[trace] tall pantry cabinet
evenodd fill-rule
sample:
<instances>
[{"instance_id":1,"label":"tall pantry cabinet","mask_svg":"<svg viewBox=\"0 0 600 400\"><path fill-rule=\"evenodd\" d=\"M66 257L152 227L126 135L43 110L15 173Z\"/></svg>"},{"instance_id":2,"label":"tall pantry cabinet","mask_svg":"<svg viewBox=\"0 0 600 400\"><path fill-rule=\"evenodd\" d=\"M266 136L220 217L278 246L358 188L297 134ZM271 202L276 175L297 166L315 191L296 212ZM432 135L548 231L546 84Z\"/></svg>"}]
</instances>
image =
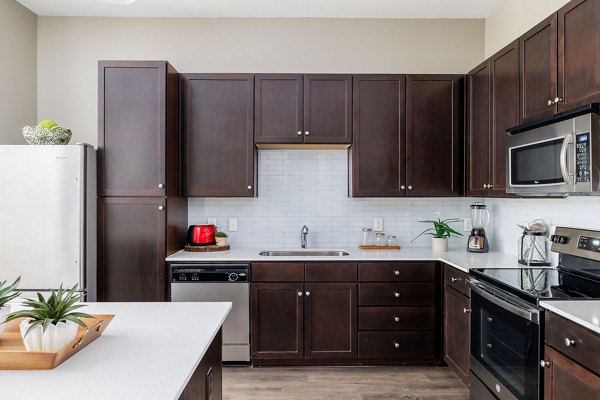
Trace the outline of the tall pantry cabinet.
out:
<instances>
[{"instance_id":1,"label":"tall pantry cabinet","mask_svg":"<svg viewBox=\"0 0 600 400\"><path fill-rule=\"evenodd\" d=\"M179 105L179 74L167 61L99 61L98 192L98 296L101 301L166 301L167 295L165 257L175 252L184 245L187 222L187 202L180 194L179 148L180 144Z\"/></svg>"}]
</instances>

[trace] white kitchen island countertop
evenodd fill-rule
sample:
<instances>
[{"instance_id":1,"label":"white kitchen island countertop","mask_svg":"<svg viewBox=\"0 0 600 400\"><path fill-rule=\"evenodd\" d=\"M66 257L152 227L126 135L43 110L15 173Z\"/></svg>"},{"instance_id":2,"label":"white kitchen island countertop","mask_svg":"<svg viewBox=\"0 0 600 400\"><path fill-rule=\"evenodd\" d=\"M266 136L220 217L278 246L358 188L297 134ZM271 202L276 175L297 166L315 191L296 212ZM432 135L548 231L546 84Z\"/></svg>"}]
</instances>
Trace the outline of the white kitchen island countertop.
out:
<instances>
[{"instance_id":1,"label":"white kitchen island countertop","mask_svg":"<svg viewBox=\"0 0 600 400\"><path fill-rule=\"evenodd\" d=\"M178 399L231 309L231 303L90 303L82 311L92 314L115 314L115 317L100 337L78 353L53 370L39 371L0 371L0 397L5 399L32 400L48 399L79 400L165 400Z\"/></svg>"},{"instance_id":2,"label":"white kitchen island countertop","mask_svg":"<svg viewBox=\"0 0 600 400\"><path fill-rule=\"evenodd\" d=\"M600 334L600 301L596 300L573 300L569 301L553 300L539 302L541 303L539 304L544 308L599 334Z\"/></svg>"},{"instance_id":3,"label":"white kitchen island countertop","mask_svg":"<svg viewBox=\"0 0 600 400\"><path fill-rule=\"evenodd\" d=\"M409 248L393 251L361 251L357 249L340 248L331 249L310 248L306 250L343 250L349 252L349 256L260 256L259 252L268 248L234 248L228 251L199 253L201 252L187 252L182 250L166 258L167 262L288 262L293 261L297 262L326 261L401 261L434 260L442 261L465 272L472 268L515 268L519 267L517 256L498 252L482 253L469 253L464 248L458 249L451 249L447 252L434 252L427 248ZM300 249L272 249L267 250L293 250L297 251Z\"/></svg>"}]
</instances>

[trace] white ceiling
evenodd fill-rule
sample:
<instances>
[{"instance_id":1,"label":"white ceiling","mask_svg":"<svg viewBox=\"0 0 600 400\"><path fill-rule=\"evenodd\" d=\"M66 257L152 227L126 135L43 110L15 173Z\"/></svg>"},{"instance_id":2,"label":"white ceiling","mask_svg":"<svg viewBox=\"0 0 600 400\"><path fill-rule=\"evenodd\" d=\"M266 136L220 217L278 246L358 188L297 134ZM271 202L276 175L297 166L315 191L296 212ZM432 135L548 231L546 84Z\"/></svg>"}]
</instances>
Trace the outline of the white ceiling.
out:
<instances>
[{"instance_id":1,"label":"white ceiling","mask_svg":"<svg viewBox=\"0 0 600 400\"><path fill-rule=\"evenodd\" d=\"M323 18L485 18L498 7L502 0L137 0L131 5L117 5L102 3L97 0L16 0L20 3L37 14L45 16L94 16L117 17L199 17L212 18L243 17L270 18L298 18L302 17Z\"/></svg>"}]
</instances>

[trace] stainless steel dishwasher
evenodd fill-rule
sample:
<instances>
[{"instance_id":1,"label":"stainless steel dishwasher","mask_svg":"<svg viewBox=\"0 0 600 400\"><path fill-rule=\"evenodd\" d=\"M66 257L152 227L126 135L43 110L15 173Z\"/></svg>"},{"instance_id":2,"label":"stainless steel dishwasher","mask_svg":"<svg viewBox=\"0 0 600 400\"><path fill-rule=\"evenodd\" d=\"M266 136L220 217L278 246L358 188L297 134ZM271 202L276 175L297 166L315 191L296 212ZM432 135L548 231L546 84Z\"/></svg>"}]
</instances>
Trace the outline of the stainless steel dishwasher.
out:
<instances>
[{"instance_id":1,"label":"stainless steel dishwasher","mask_svg":"<svg viewBox=\"0 0 600 400\"><path fill-rule=\"evenodd\" d=\"M172 263L171 268L171 301L176 302L232 302L232 308L223 325L223 362L250 362L249 325L249 264L239 263L215 264L185 263Z\"/></svg>"}]
</instances>

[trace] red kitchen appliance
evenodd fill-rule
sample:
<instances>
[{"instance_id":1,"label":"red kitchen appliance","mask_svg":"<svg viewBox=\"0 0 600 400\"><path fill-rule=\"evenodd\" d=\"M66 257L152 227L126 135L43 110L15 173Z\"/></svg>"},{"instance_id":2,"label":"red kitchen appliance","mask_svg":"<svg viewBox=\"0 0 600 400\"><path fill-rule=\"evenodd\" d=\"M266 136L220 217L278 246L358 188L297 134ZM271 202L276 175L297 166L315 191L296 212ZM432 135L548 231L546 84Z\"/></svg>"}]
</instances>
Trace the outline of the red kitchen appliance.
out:
<instances>
[{"instance_id":1,"label":"red kitchen appliance","mask_svg":"<svg viewBox=\"0 0 600 400\"><path fill-rule=\"evenodd\" d=\"M215 240L215 235L217 232L217 227L211 224L209 225L192 225L188 228L187 237L187 244L193 246L197 246L214 245L216 241Z\"/></svg>"}]
</instances>

